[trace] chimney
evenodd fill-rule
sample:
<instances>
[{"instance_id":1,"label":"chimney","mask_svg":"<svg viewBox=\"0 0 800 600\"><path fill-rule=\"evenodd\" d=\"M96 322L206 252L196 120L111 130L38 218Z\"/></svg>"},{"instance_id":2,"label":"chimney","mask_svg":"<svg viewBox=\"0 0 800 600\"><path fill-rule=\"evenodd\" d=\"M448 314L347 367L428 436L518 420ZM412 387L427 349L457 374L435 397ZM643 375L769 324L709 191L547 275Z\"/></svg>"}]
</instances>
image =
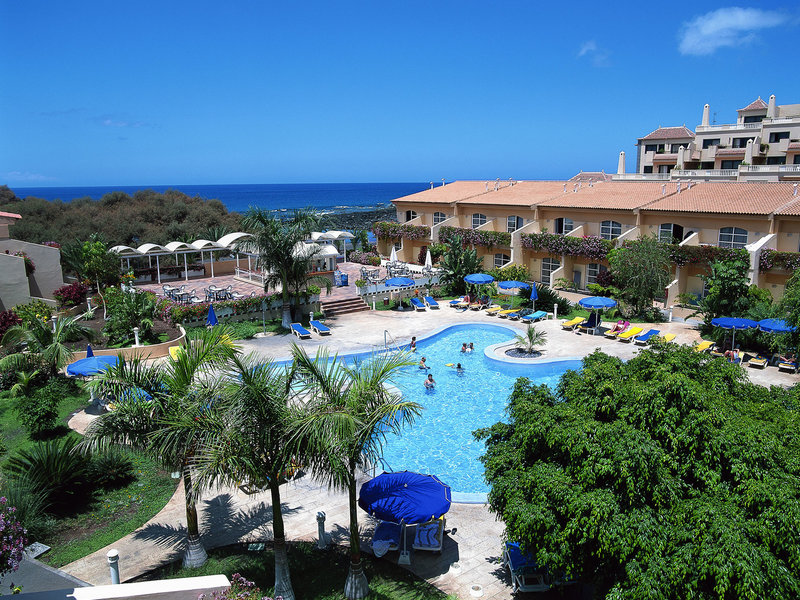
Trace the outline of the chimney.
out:
<instances>
[{"instance_id":1,"label":"chimney","mask_svg":"<svg viewBox=\"0 0 800 600\"><path fill-rule=\"evenodd\" d=\"M706 127L709 126L709 118L710 108L709 104L705 104L704 106L702 120L701 125Z\"/></svg>"},{"instance_id":2,"label":"chimney","mask_svg":"<svg viewBox=\"0 0 800 600\"><path fill-rule=\"evenodd\" d=\"M769 99L766 118L776 118L776 98L774 94L769 97Z\"/></svg>"},{"instance_id":3,"label":"chimney","mask_svg":"<svg viewBox=\"0 0 800 600\"><path fill-rule=\"evenodd\" d=\"M662 184L662 196L666 194L666 184Z\"/></svg>"},{"instance_id":4,"label":"chimney","mask_svg":"<svg viewBox=\"0 0 800 600\"><path fill-rule=\"evenodd\" d=\"M489 183L487 182L485 182L485 191L489 192Z\"/></svg>"},{"instance_id":5,"label":"chimney","mask_svg":"<svg viewBox=\"0 0 800 600\"><path fill-rule=\"evenodd\" d=\"M684 168L684 151L685 149L683 145L681 145L678 151L676 169L681 170L685 169Z\"/></svg>"},{"instance_id":6,"label":"chimney","mask_svg":"<svg viewBox=\"0 0 800 600\"><path fill-rule=\"evenodd\" d=\"M567 189L567 183L564 183L563 190L564 193L566 193Z\"/></svg>"},{"instance_id":7,"label":"chimney","mask_svg":"<svg viewBox=\"0 0 800 600\"><path fill-rule=\"evenodd\" d=\"M681 182L677 182L676 190L678 194L679 193L681 192Z\"/></svg>"},{"instance_id":8,"label":"chimney","mask_svg":"<svg viewBox=\"0 0 800 600\"><path fill-rule=\"evenodd\" d=\"M796 197L798 192L798 184L796 183L794 183L793 188L793 197Z\"/></svg>"},{"instance_id":9,"label":"chimney","mask_svg":"<svg viewBox=\"0 0 800 600\"><path fill-rule=\"evenodd\" d=\"M575 184L573 189L573 193L576 193L578 190L578 184Z\"/></svg>"},{"instance_id":10,"label":"chimney","mask_svg":"<svg viewBox=\"0 0 800 600\"><path fill-rule=\"evenodd\" d=\"M434 188L434 184L431 180L430 185L430 189L433 189Z\"/></svg>"},{"instance_id":11,"label":"chimney","mask_svg":"<svg viewBox=\"0 0 800 600\"><path fill-rule=\"evenodd\" d=\"M625 174L625 152L621 151L619 154L617 173L618 174Z\"/></svg>"}]
</instances>

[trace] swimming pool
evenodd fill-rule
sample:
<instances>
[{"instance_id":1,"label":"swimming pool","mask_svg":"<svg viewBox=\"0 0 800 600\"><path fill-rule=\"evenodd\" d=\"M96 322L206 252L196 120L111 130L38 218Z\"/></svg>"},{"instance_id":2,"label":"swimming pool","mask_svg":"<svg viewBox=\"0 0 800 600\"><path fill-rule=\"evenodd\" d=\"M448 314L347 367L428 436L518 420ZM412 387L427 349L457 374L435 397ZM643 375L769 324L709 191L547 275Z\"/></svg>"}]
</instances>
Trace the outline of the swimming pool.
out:
<instances>
[{"instance_id":1,"label":"swimming pool","mask_svg":"<svg viewBox=\"0 0 800 600\"><path fill-rule=\"evenodd\" d=\"M483 355L488 346L512 340L517 332L507 327L487 324L461 324L449 327L418 343L415 359L425 357L430 368L427 372L415 366L404 368L394 382L406 398L414 400L424 407L421 416L399 436L390 436L383 452L385 467L394 471L405 470L434 474L451 487L455 502L484 502L489 489L483 478L483 467L479 460L485 445L472 437L472 430L489 426L506 418L505 410L515 379L521 376L554 387L565 370L580 368L580 360L563 360L525 365L504 363ZM436 382L435 389L427 391L423 384L427 373L432 374ZM463 342L473 342L476 348L471 354L460 353ZM458 374L454 368L444 365L460 362L464 368L464 374Z\"/></svg>"}]
</instances>

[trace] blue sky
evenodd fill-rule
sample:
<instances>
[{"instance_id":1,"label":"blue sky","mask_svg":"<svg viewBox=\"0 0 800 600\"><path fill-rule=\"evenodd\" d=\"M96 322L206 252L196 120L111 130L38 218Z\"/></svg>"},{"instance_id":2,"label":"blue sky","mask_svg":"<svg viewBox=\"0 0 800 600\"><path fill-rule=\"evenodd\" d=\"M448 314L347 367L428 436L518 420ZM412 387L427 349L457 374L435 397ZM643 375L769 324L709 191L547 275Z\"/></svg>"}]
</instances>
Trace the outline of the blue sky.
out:
<instances>
[{"instance_id":1,"label":"blue sky","mask_svg":"<svg viewBox=\"0 0 800 600\"><path fill-rule=\"evenodd\" d=\"M719 123L735 121L735 109L774 93L779 104L800 103L796 40L800 34L800 10L795 2L741 5L673 1L669 3L407 1L337 2L97 2L41 3L0 0L0 32L3 42L0 95L0 182L12 186L131 185L238 183L415 181L504 178L531 179L566 178L581 170L615 170L619 150L629 152L628 170L635 168L634 140L660 125L698 125L706 101Z\"/></svg>"}]
</instances>

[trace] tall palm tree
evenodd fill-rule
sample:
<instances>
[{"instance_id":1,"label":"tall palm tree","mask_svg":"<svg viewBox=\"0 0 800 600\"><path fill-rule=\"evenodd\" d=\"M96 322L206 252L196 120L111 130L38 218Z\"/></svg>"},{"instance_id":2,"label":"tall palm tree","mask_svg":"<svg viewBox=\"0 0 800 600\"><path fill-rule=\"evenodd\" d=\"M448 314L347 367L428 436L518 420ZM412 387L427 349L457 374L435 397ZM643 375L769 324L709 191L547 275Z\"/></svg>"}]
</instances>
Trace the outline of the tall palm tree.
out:
<instances>
[{"instance_id":1,"label":"tall palm tree","mask_svg":"<svg viewBox=\"0 0 800 600\"><path fill-rule=\"evenodd\" d=\"M198 479L210 485L218 483L229 484L246 481L258 488L269 487L272 504L272 525L274 537L275 572L274 597L281 596L286 600L295 600L290 577L280 493L280 485L295 468L294 455L290 447L296 410L295 395L292 389L292 370L253 356L243 358L236 355L231 362L233 376L224 389L223 402L217 406L224 431L199 456L197 466ZM187 427L197 426L198 421L188 421ZM211 418L211 427L215 427L217 419Z\"/></svg>"},{"instance_id":2,"label":"tall palm tree","mask_svg":"<svg viewBox=\"0 0 800 600\"><path fill-rule=\"evenodd\" d=\"M0 360L0 370L27 370L41 368L50 376L54 375L69 362L73 352L65 345L70 341L83 338L91 341L94 331L80 322L81 316L57 319L54 330L49 323L36 320L10 327L3 336L2 343L4 347L17 350L25 343L25 351L12 352Z\"/></svg>"},{"instance_id":3,"label":"tall palm tree","mask_svg":"<svg viewBox=\"0 0 800 600\"><path fill-rule=\"evenodd\" d=\"M150 364L138 358L122 360L90 385L105 394L119 399L116 410L102 415L89 425L82 446L89 449L104 448L114 444L125 444L150 454L167 466L181 470L186 496L187 546L183 561L184 566L197 567L205 563L207 556L200 539L196 502L199 487L193 480L197 454L202 448L213 444L212 438L220 433L220 427L212 427L204 420L210 413L209 408L220 396L220 379L210 372L228 364L237 351L225 326L220 326L202 331L174 357L162 363ZM190 428L185 426L186 419L205 422L207 426ZM142 400L143 392L147 393L153 400Z\"/></svg>"},{"instance_id":4,"label":"tall palm tree","mask_svg":"<svg viewBox=\"0 0 800 600\"><path fill-rule=\"evenodd\" d=\"M236 249L257 254L257 267L266 273L265 284L265 291L281 286L282 302L282 326L287 329L291 327L290 288L292 274L297 266L297 262L306 260L303 253L298 253L296 249L300 243L307 239L318 221L316 214L309 210L297 210L290 219L283 220L266 210L252 207L243 220L243 227L254 236L238 243Z\"/></svg>"},{"instance_id":5,"label":"tall palm tree","mask_svg":"<svg viewBox=\"0 0 800 600\"><path fill-rule=\"evenodd\" d=\"M332 286L331 280L323 275L311 275L312 265L315 258L320 252L321 247L312 247L301 252L297 252L296 259L287 272L287 284L291 295L298 299L301 293L306 290L309 285L317 285L325 288L327 293L330 293ZM300 320L300 315L295 312L294 316L296 320ZM295 305L295 309L299 311L299 299Z\"/></svg>"},{"instance_id":6,"label":"tall palm tree","mask_svg":"<svg viewBox=\"0 0 800 600\"><path fill-rule=\"evenodd\" d=\"M387 435L399 433L404 426L412 423L423 409L418 403L406 400L387 386L402 367L413 364L406 353L376 355L365 361L347 365L323 349L318 350L315 358L310 358L302 348L293 343L292 355L302 382L306 402L298 419L295 441L302 449L304 459L308 461L313 472L324 479L331 487L347 491L350 511L350 540L351 562L345 586L345 596L351 600L365 597L369 592L368 583L361 564L357 506L357 471L367 469L378 461Z\"/></svg>"}]
</instances>

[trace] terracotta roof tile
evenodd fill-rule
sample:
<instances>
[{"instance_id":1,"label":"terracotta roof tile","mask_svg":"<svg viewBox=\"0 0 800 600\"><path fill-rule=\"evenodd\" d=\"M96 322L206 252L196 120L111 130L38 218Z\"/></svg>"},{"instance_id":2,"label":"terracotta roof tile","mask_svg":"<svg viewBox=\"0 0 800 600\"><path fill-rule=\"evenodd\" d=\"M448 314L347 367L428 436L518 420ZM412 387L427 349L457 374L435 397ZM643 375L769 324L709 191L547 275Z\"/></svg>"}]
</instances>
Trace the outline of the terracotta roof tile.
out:
<instances>
[{"instance_id":1,"label":"terracotta roof tile","mask_svg":"<svg viewBox=\"0 0 800 600\"><path fill-rule=\"evenodd\" d=\"M597 172L586 172L582 171L567 180L570 182L586 182L611 181L613 178L611 174L607 174L603 171Z\"/></svg>"},{"instance_id":2,"label":"terracotta roof tile","mask_svg":"<svg viewBox=\"0 0 800 600\"><path fill-rule=\"evenodd\" d=\"M575 184L562 181L520 181L511 186L502 187L496 191L490 186L490 192L458 201L458 205L498 205L521 206L529 207L565 194L571 191Z\"/></svg>"},{"instance_id":3,"label":"terracotta roof tile","mask_svg":"<svg viewBox=\"0 0 800 600\"><path fill-rule=\"evenodd\" d=\"M695 133L684 125L677 127L660 127L647 135L638 139L641 140L679 139L682 138L695 138Z\"/></svg>"},{"instance_id":4,"label":"terracotta roof tile","mask_svg":"<svg viewBox=\"0 0 800 600\"><path fill-rule=\"evenodd\" d=\"M757 99L749 104L745 107L737 110L737 112L745 111L767 109L769 105L759 97Z\"/></svg>"},{"instance_id":5,"label":"terracotta roof tile","mask_svg":"<svg viewBox=\"0 0 800 600\"><path fill-rule=\"evenodd\" d=\"M0 211L0 217L3 217L17 219L22 219L21 215L14 213L4 212Z\"/></svg>"},{"instance_id":6,"label":"terracotta roof tile","mask_svg":"<svg viewBox=\"0 0 800 600\"><path fill-rule=\"evenodd\" d=\"M443 186L439 186L410 195L395 199L393 202L432 203L449 204L467 198L478 195L487 193L486 189L487 181L456 181ZM494 182L489 182L489 189L493 190ZM501 185L509 185L506 181L505 184L501 183Z\"/></svg>"},{"instance_id":7,"label":"terracotta roof tile","mask_svg":"<svg viewBox=\"0 0 800 600\"><path fill-rule=\"evenodd\" d=\"M788 145L787 150L800 150L800 142L790 142Z\"/></svg>"},{"instance_id":8,"label":"terracotta roof tile","mask_svg":"<svg viewBox=\"0 0 800 600\"><path fill-rule=\"evenodd\" d=\"M568 188L568 193L558 198L540 203L539 206L546 207L556 207L589 209L634 210L662 198L662 190L669 194L671 185L657 182L618 181L596 183L592 186L584 185L576 192Z\"/></svg>"},{"instance_id":9,"label":"terracotta roof tile","mask_svg":"<svg viewBox=\"0 0 800 600\"><path fill-rule=\"evenodd\" d=\"M702 182L694 184L688 190L684 182L680 193L674 193L646 207L644 211L690 212L696 213L769 215L793 200L793 184L784 182L773 183L755 182ZM669 191L675 192L677 183L671 182L668 186Z\"/></svg>"},{"instance_id":10,"label":"terracotta roof tile","mask_svg":"<svg viewBox=\"0 0 800 600\"><path fill-rule=\"evenodd\" d=\"M800 195L796 196L793 196L793 201L786 206L777 211L776 210L776 214L782 215L793 216L800 216Z\"/></svg>"}]
</instances>

